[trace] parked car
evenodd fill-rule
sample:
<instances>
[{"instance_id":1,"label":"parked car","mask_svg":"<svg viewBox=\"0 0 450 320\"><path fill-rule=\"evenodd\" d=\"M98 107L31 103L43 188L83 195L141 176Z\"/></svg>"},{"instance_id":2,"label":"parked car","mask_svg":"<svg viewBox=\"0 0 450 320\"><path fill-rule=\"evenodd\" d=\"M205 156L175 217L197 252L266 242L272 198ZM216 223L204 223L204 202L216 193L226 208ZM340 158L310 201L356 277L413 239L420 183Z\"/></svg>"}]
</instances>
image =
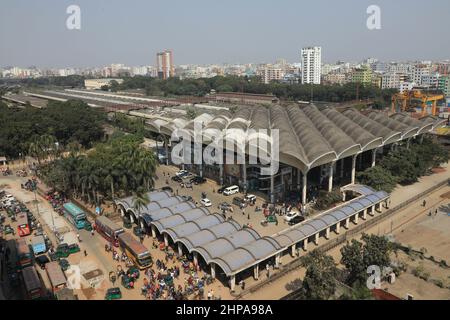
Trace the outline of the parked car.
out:
<instances>
[{"instance_id":1,"label":"parked car","mask_svg":"<svg viewBox=\"0 0 450 320\"><path fill-rule=\"evenodd\" d=\"M207 198L204 198L200 200L200 202L204 207L208 207L212 206L212 205L211 201Z\"/></svg>"},{"instance_id":2,"label":"parked car","mask_svg":"<svg viewBox=\"0 0 450 320\"><path fill-rule=\"evenodd\" d=\"M35 259L35 261L43 271L45 269L45 265L50 262L50 260L46 254L38 256Z\"/></svg>"},{"instance_id":3,"label":"parked car","mask_svg":"<svg viewBox=\"0 0 450 320\"><path fill-rule=\"evenodd\" d=\"M234 197L232 203L235 205L240 206L238 207L245 206L246 204L246 203L244 199L239 197Z\"/></svg>"},{"instance_id":4,"label":"parked car","mask_svg":"<svg viewBox=\"0 0 450 320\"><path fill-rule=\"evenodd\" d=\"M160 189L163 191L168 191L172 193L173 193L173 189L169 186L165 186Z\"/></svg>"},{"instance_id":5,"label":"parked car","mask_svg":"<svg viewBox=\"0 0 450 320\"><path fill-rule=\"evenodd\" d=\"M184 195L180 197L184 200L182 201L191 201L194 199L190 196L186 196Z\"/></svg>"},{"instance_id":6,"label":"parked car","mask_svg":"<svg viewBox=\"0 0 450 320\"><path fill-rule=\"evenodd\" d=\"M200 177L201 176L197 176L193 177L190 181L190 182L195 184L196 185L205 183L207 181L206 178Z\"/></svg>"},{"instance_id":7,"label":"parked car","mask_svg":"<svg viewBox=\"0 0 450 320\"><path fill-rule=\"evenodd\" d=\"M176 171L176 176L181 177L185 176L186 175L190 173L186 170L181 170L177 172Z\"/></svg>"},{"instance_id":8,"label":"parked car","mask_svg":"<svg viewBox=\"0 0 450 320\"><path fill-rule=\"evenodd\" d=\"M182 179L178 176L174 176L170 179L173 181L178 182L182 182Z\"/></svg>"},{"instance_id":9,"label":"parked car","mask_svg":"<svg viewBox=\"0 0 450 320\"><path fill-rule=\"evenodd\" d=\"M288 222L295 218L296 217L302 215L296 210L291 210L291 211L287 213L284 217L285 221Z\"/></svg>"},{"instance_id":10,"label":"parked car","mask_svg":"<svg viewBox=\"0 0 450 320\"><path fill-rule=\"evenodd\" d=\"M227 186L223 186L217 190L217 193L222 194L225 189L229 187Z\"/></svg>"},{"instance_id":11,"label":"parked car","mask_svg":"<svg viewBox=\"0 0 450 320\"><path fill-rule=\"evenodd\" d=\"M295 225L304 221L305 219L304 217L299 215L300 216L296 216L289 221L288 223L290 226Z\"/></svg>"},{"instance_id":12,"label":"parked car","mask_svg":"<svg viewBox=\"0 0 450 320\"><path fill-rule=\"evenodd\" d=\"M218 205L218 209L222 211L227 211L231 209L232 208L231 204L230 204L226 202L223 202Z\"/></svg>"}]
</instances>

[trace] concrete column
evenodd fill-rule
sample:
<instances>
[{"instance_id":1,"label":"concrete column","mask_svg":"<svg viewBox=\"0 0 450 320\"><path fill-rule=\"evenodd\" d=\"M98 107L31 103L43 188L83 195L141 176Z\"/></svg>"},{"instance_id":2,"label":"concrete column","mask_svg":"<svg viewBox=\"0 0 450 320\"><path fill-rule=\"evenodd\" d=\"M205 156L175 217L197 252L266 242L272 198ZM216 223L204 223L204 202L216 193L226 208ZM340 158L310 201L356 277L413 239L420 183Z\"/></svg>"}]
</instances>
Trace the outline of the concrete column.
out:
<instances>
[{"instance_id":1,"label":"concrete column","mask_svg":"<svg viewBox=\"0 0 450 320\"><path fill-rule=\"evenodd\" d=\"M301 187L301 170L299 169L297 169L297 190L300 191Z\"/></svg>"},{"instance_id":2,"label":"concrete column","mask_svg":"<svg viewBox=\"0 0 450 320\"><path fill-rule=\"evenodd\" d=\"M210 269L211 276L214 280L216 276L215 264L213 263L211 263L210 268Z\"/></svg>"},{"instance_id":3,"label":"concrete column","mask_svg":"<svg viewBox=\"0 0 450 320\"><path fill-rule=\"evenodd\" d=\"M370 215L373 216L375 215L375 206L374 204L371 208L371 210Z\"/></svg>"},{"instance_id":4,"label":"concrete column","mask_svg":"<svg viewBox=\"0 0 450 320\"><path fill-rule=\"evenodd\" d=\"M166 233L164 233L164 241L166 248L169 244L168 239L168 234Z\"/></svg>"},{"instance_id":5,"label":"concrete column","mask_svg":"<svg viewBox=\"0 0 450 320\"><path fill-rule=\"evenodd\" d=\"M203 177L203 164L200 164L199 167L199 176L202 177Z\"/></svg>"},{"instance_id":6,"label":"concrete column","mask_svg":"<svg viewBox=\"0 0 450 320\"><path fill-rule=\"evenodd\" d=\"M330 228L329 226L326 230L325 238L328 240L330 237Z\"/></svg>"},{"instance_id":7,"label":"concrete column","mask_svg":"<svg viewBox=\"0 0 450 320\"><path fill-rule=\"evenodd\" d=\"M365 220L367 219L367 209L364 209L363 212L362 219Z\"/></svg>"},{"instance_id":8,"label":"concrete column","mask_svg":"<svg viewBox=\"0 0 450 320\"><path fill-rule=\"evenodd\" d=\"M351 184L355 184L356 165L356 161L357 155L353 155L352 158L352 165L351 180Z\"/></svg>"},{"instance_id":9,"label":"concrete column","mask_svg":"<svg viewBox=\"0 0 450 320\"><path fill-rule=\"evenodd\" d=\"M281 262L281 253L277 253L275 257L275 267L278 268Z\"/></svg>"},{"instance_id":10,"label":"concrete column","mask_svg":"<svg viewBox=\"0 0 450 320\"><path fill-rule=\"evenodd\" d=\"M270 201L272 204L275 203L274 186L274 175L271 175L270 178Z\"/></svg>"},{"instance_id":11,"label":"concrete column","mask_svg":"<svg viewBox=\"0 0 450 320\"><path fill-rule=\"evenodd\" d=\"M232 275L230 278L230 290L233 291L234 291L235 287L235 275Z\"/></svg>"},{"instance_id":12,"label":"concrete column","mask_svg":"<svg viewBox=\"0 0 450 320\"><path fill-rule=\"evenodd\" d=\"M177 244L178 248L178 252L179 256L182 256L183 255L182 244L181 242L178 242L178 246Z\"/></svg>"},{"instance_id":13,"label":"concrete column","mask_svg":"<svg viewBox=\"0 0 450 320\"><path fill-rule=\"evenodd\" d=\"M305 205L306 205L307 201L307 177L308 171L304 172L306 173L303 173L302 193L302 204Z\"/></svg>"},{"instance_id":14,"label":"concrete column","mask_svg":"<svg viewBox=\"0 0 450 320\"><path fill-rule=\"evenodd\" d=\"M259 264L255 264L257 265L254 265L254 279L257 280L259 279Z\"/></svg>"},{"instance_id":15,"label":"concrete column","mask_svg":"<svg viewBox=\"0 0 450 320\"><path fill-rule=\"evenodd\" d=\"M344 169L345 159L341 159L340 175L341 180L344 176Z\"/></svg>"},{"instance_id":16,"label":"concrete column","mask_svg":"<svg viewBox=\"0 0 450 320\"><path fill-rule=\"evenodd\" d=\"M296 245L295 244L291 246L291 256L294 257L295 257Z\"/></svg>"},{"instance_id":17,"label":"concrete column","mask_svg":"<svg viewBox=\"0 0 450 320\"><path fill-rule=\"evenodd\" d=\"M345 202L346 200L346 193L344 190L343 195L343 200L341 201Z\"/></svg>"},{"instance_id":18,"label":"concrete column","mask_svg":"<svg viewBox=\"0 0 450 320\"><path fill-rule=\"evenodd\" d=\"M223 164L219 164L219 171L220 169L219 175L219 179L220 185L223 185L224 181L223 172L224 171L223 168L224 165Z\"/></svg>"},{"instance_id":19,"label":"concrete column","mask_svg":"<svg viewBox=\"0 0 450 320\"><path fill-rule=\"evenodd\" d=\"M336 162L332 162L330 165L329 170L328 188L328 192L331 192L333 187L333 179L334 163Z\"/></svg>"},{"instance_id":20,"label":"concrete column","mask_svg":"<svg viewBox=\"0 0 450 320\"><path fill-rule=\"evenodd\" d=\"M406 148L409 149L410 147L410 142L411 138L408 138L406 144Z\"/></svg>"},{"instance_id":21,"label":"concrete column","mask_svg":"<svg viewBox=\"0 0 450 320\"><path fill-rule=\"evenodd\" d=\"M242 175L243 179L244 195L247 190L247 176L246 167L247 167L245 163L243 164L242 165Z\"/></svg>"},{"instance_id":22,"label":"concrete column","mask_svg":"<svg viewBox=\"0 0 450 320\"><path fill-rule=\"evenodd\" d=\"M340 222L336 224L336 229L335 230L336 234L339 234L340 232Z\"/></svg>"},{"instance_id":23,"label":"concrete column","mask_svg":"<svg viewBox=\"0 0 450 320\"><path fill-rule=\"evenodd\" d=\"M193 261L195 266L198 266L198 254L197 252L193 252Z\"/></svg>"},{"instance_id":24,"label":"concrete column","mask_svg":"<svg viewBox=\"0 0 450 320\"><path fill-rule=\"evenodd\" d=\"M319 233L316 233L314 237L314 241L317 246L319 243Z\"/></svg>"},{"instance_id":25,"label":"concrete column","mask_svg":"<svg viewBox=\"0 0 450 320\"><path fill-rule=\"evenodd\" d=\"M303 247L304 251L307 251L308 245L308 238L307 238L303 240Z\"/></svg>"},{"instance_id":26,"label":"concrete column","mask_svg":"<svg viewBox=\"0 0 450 320\"><path fill-rule=\"evenodd\" d=\"M344 225L345 229L349 229L349 226L350 218L346 218L345 223L345 227Z\"/></svg>"},{"instance_id":27,"label":"concrete column","mask_svg":"<svg viewBox=\"0 0 450 320\"><path fill-rule=\"evenodd\" d=\"M354 224L357 225L359 221L359 213L358 213L354 215Z\"/></svg>"},{"instance_id":28,"label":"concrete column","mask_svg":"<svg viewBox=\"0 0 450 320\"><path fill-rule=\"evenodd\" d=\"M423 143L424 135L423 133L420 137L420 144L422 144Z\"/></svg>"},{"instance_id":29,"label":"concrete column","mask_svg":"<svg viewBox=\"0 0 450 320\"><path fill-rule=\"evenodd\" d=\"M151 225L151 233L153 238L156 238L156 227L153 225Z\"/></svg>"},{"instance_id":30,"label":"concrete column","mask_svg":"<svg viewBox=\"0 0 450 320\"><path fill-rule=\"evenodd\" d=\"M164 145L165 149L166 161L166 165L169 165L169 161L168 146L168 142L165 138Z\"/></svg>"},{"instance_id":31,"label":"concrete column","mask_svg":"<svg viewBox=\"0 0 450 320\"><path fill-rule=\"evenodd\" d=\"M374 167L376 164L376 155L377 149L373 149L372 152L372 160L371 167Z\"/></svg>"}]
</instances>

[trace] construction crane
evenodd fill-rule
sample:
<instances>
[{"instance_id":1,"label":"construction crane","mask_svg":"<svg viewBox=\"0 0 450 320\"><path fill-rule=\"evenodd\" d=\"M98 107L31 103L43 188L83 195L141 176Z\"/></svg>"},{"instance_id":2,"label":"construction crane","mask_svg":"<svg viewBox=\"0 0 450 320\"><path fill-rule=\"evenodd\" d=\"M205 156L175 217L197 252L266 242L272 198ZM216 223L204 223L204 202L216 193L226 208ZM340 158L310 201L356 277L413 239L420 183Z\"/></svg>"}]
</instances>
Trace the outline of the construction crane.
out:
<instances>
[{"instance_id":1,"label":"construction crane","mask_svg":"<svg viewBox=\"0 0 450 320\"><path fill-rule=\"evenodd\" d=\"M400 105L400 111L412 111L416 107L421 107L422 111L422 116L425 116L427 114L427 110L431 103L432 110L431 114L435 116L438 115L437 108L437 101L445 99L445 96L441 94L424 93L419 89L413 89L413 90L395 94L392 97L392 112L397 112L397 106Z\"/></svg>"}]
</instances>

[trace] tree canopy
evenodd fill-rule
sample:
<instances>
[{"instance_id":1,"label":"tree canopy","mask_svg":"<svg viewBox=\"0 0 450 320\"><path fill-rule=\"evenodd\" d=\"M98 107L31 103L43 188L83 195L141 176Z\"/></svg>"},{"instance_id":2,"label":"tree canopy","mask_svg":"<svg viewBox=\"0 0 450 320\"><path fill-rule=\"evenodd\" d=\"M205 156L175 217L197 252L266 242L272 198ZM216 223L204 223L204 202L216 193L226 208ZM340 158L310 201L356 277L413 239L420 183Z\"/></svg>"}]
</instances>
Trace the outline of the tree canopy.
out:
<instances>
[{"instance_id":1,"label":"tree canopy","mask_svg":"<svg viewBox=\"0 0 450 320\"><path fill-rule=\"evenodd\" d=\"M84 102L77 100L71 100L66 102L49 102L47 108L39 109L31 107L19 108L7 108L4 104L0 104L0 154L13 158L18 157L20 152L23 156L28 153L31 142L36 142L37 138L45 135L52 136L61 146L76 141L85 147L89 147L104 136L102 126L105 119L105 114L90 107Z\"/></svg>"},{"instance_id":2,"label":"tree canopy","mask_svg":"<svg viewBox=\"0 0 450 320\"><path fill-rule=\"evenodd\" d=\"M299 292L302 299L309 300L328 300L334 295L336 288L336 282L335 278L337 273L336 265L332 257L325 254L318 250L314 250L303 258L303 265L306 269L306 273Z\"/></svg>"}]
</instances>

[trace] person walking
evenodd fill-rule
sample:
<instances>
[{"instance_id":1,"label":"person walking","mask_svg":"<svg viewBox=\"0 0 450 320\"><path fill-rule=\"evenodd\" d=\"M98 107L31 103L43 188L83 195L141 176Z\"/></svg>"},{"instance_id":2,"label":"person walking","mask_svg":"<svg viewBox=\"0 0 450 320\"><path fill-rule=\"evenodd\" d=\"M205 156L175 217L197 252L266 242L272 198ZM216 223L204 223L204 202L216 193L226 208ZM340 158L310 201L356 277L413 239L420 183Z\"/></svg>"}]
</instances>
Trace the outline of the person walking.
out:
<instances>
[{"instance_id":1,"label":"person walking","mask_svg":"<svg viewBox=\"0 0 450 320\"><path fill-rule=\"evenodd\" d=\"M426 200L423 200L423 204L422 204L424 208L426 205Z\"/></svg>"},{"instance_id":2,"label":"person walking","mask_svg":"<svg viewBox=\"0 0 450 320\"><path fill-rule=\"evenodd\" d=\"M84 256L86 257L88 255L86 250L84 250Z\"/></svg>"}]
</instances>

